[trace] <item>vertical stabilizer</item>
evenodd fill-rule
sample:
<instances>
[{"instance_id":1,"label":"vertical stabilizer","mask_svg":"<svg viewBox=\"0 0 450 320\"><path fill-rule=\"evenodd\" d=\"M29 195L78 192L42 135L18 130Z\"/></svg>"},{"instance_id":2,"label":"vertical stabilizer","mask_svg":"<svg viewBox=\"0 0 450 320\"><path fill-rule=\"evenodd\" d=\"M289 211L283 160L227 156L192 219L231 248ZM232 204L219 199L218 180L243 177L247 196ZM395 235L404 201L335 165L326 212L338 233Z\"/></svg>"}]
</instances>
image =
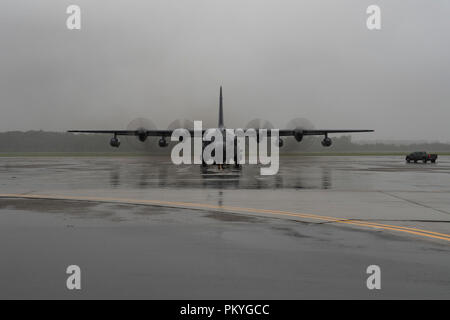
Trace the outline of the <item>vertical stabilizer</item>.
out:
<instances>
[{"instance_id":1,"label":"vertical stabilizer","mask_svg":"<svg viewBox=\"0 0 450 320\"><path fill-rule=\"evenodd\" d=\"M219 109L219 119L218 126L219 128L223 128L224 126L223 109L223 102L222 89L222 85L220 88Z\"/></svg>"}]
</instances>

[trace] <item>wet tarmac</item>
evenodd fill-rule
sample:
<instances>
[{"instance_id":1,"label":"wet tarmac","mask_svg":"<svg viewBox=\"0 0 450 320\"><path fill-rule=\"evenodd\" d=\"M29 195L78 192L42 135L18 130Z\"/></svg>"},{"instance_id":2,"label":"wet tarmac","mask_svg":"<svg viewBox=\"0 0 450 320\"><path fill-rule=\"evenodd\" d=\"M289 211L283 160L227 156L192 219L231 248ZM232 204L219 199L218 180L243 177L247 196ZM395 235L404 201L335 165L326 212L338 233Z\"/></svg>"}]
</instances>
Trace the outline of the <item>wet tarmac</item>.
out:
<instances>
[{"instance_id":1,"label":"wet tarmac","mask_svg":"<svg viewBox=\"0 0 450 320\"><path fill-rule=\"evenodd\" d=\"M212 168L203 170L198 166L173 166L169 159L156 157L0 158L0 298L163 298L286 299L311 298L450 298L450 157L441 156L437 164L406 164L402 157L289 157L281 158L280 173L275 176L259 176L259 168L246 166L239 170L228 168L222 171ZM82 268L82 291L66 290L66 267L73 263ZM368 290L366 268L370 265L380 265L382 290Z\"/></svg>"}]
</instances>

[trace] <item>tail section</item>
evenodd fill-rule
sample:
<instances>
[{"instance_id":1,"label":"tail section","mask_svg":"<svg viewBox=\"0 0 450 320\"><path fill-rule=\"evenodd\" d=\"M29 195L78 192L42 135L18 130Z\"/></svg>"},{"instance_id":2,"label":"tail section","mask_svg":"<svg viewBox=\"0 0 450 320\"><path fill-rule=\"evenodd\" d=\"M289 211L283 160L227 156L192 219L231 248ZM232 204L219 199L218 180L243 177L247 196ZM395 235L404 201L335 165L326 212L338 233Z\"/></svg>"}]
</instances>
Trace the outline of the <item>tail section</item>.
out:
<instances>
[{"instance_id":1,"label":"tail section","mask_svg":"<svg viewBox=\"0 0 450 320\"><path fill-rule=\"evenodd\" d=\"M218 127L220 128L224 128L223 108L223 102L222 89L222 85L220 88L219 109L219 118Z\"/></svg>"}]
</instances>

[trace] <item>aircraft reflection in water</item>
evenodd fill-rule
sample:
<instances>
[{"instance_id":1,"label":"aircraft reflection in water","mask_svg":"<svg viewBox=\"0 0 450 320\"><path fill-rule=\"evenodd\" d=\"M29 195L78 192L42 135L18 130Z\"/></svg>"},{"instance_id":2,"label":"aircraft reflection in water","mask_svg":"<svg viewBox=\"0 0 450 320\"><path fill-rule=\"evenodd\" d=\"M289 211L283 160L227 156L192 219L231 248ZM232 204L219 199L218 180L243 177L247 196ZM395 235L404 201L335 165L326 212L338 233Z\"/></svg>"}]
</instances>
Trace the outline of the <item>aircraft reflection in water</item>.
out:
<instances>
[{"instance_id":1,"label":"aircraft reflection in water","mask_svg":"<svg viewBox=\"0 0 450 320\"><path fill-rule=\"evenodd\" d=\"M288 160L282 160L283 165L279 173L273 176L259 176L258 171L258 166L246 166L240 169L218 170L214 167L178 166L172 164L164 158L154 156L149 163L146 158L139 158L146 160L132 163L126 162L120 166L114 165L109 174L109 186L114 189L150 189L154 188L161 189L167 188L174 189L254 189L332 189L332 169L325 166L309 167L299 166L295 157Z\"/></svg>"},{"instance_id":2,"label":"aircraft reflection in water","mask_svg":"<svg viewBox=\"0 0 450 320\"><path fill-rule=\"evenodd\" d=\"M158 145L163 148L169 146L168 141L176 129L184 129L192 137L196 136L195 131L191 128L178 128L162 130L148 128L142 126L132 130L71 130L68 132L77 133L112 134L113 136L110 142L111 146L117 148L120 146L119 136L135 136L142 144L146 141L148 137L159 137ZM203 129L201 133L203 137L205 132L212 130L220 132L224 140L222 141L203 141L201 146L204 151L209 144L216 144L218 149L223 150L223 159L215 162L219 168L222 168L222 163L228 161L238 167L237 138L225 139L230 134L224 124L223 103L222 88L220 86L218 127L210 129ZM373 130L336 129L313 129L298 125L293 128L287 129L277 129L279 134L278 146L282 147L284 143L282 137L294 137L297 142L301 142L306 136L324 135L324 138L321 143L324 147L328 147L332 145L332 141L328 134L337 133L368 132L373 132ZM269 121L264 124L260 123L252 123L251 121L247 129L255 133L257 142L260 143L260 136L266 132L269 136L271 131L269 127ZM227 154L227 150L233 150L231 158ZM202 159L202 165L206 167L206 161ZM235 132L233 128L231 131Z\"/></svg>"}]
</instances>

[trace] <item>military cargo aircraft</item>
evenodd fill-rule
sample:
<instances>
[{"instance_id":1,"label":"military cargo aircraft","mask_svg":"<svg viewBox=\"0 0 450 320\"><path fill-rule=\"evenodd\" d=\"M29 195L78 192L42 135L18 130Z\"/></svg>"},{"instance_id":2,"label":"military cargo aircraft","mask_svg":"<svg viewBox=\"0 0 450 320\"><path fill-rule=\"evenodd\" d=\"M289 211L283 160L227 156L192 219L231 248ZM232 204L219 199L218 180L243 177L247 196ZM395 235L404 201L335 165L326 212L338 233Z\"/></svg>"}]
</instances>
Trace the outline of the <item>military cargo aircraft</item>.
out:
<instances>
[{"instance_id":1,"label":"military cargo aircraft","mask_svg":"<svg viewBox=\"0 0 450 320\"><path fill-rule=\"evenodd\" d=\"M113 136L110 141L110 145L117 148L121 145L118 136L134 136L141 142L145 142L148 137L160 137L158 143L159 147L166 147L169 145L168 138L170 138L175 129L167 129L163 130L142 127L131 130L71 130L67 132L78 133L107 134L112 134ZM375 130L359 129L312 129L299 126L291 129L278 129L279 138L278 145L280 147L284 146L282 137L294 137L297 142L301 142L305 136L312 136L323 135L324 137L320 144L325 147L329 147L332 145L332 141L328 134L339 133L349 133L372 132ZM222 87L220 87L219 100L219 106L218 127L210 129L202 129L202 134L208 130L217 130L222 132L223 136L227 137L227 129L224 124L223 103ZM256 138L259 143L259 135L262 128L261 127L247 128L250 129L254 129L256 133ZM226 150L226 142L217 141L214 143L221 143L223 147L223 153L225 156ZM184 128L190 133L193 138L194 132L193 128ZM211 142L203 141L203 149ZM267 135L270 137L271 131L267 129ZM237 163L236 154L235 156L234 163ZM236 151L236 146L231 147Z\"/></svg>"}]
</instances>

